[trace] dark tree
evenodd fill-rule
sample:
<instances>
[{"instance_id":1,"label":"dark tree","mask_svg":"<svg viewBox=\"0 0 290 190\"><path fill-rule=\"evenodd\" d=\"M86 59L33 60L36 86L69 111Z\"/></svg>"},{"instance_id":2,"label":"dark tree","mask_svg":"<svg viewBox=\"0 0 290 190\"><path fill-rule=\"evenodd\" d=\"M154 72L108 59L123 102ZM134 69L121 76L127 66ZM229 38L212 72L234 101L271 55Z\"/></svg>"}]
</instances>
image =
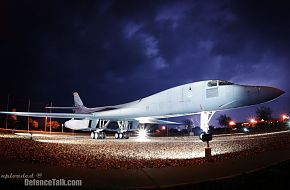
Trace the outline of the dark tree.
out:
<instances>
[{"instance_id":1,"label":"dark tree","mask_svg":"<svg viewBox=\"0 0 290 190\"><path fill-rule=\"evenodd\" d=\"M228 126L229 122L232 120L231 117L230 117L225 114L221 115L217 118L217 119L220 126Z\"/></svg>"},{"instance_id":2,"label":"dark tree","mask_svg":"<svg viewBox=\"0 0 290 190\"><path fill-rule=\"evenodd\" d=\"M261 119L268 120L272 118L272 111L270 107L262 106L256 109L256 115L258 119L263 120Z\"/></svg>"}]
</instances>

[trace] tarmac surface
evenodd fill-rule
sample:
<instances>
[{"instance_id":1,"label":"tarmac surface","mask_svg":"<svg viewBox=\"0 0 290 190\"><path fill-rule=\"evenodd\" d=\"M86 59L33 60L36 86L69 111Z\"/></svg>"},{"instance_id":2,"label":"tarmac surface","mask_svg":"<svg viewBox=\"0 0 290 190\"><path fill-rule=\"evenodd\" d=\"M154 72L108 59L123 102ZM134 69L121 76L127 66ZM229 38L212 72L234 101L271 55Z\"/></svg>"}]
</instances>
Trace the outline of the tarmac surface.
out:
<instances>
[{"instance_id":1,"label":"tarmac surface","mask_svg":"<svg viewBox=\"0 0 290 190\"><path fill-rule=\"evenodd\" d=\"M82 179L82 188L103 189L147 189L180 187L192 184L227 178L253 172L290 159L290 135L289 131L276 132L257 134L242 134L214 136L215 140L211 142L213 156L210 159L204 158L204 150L205 144L201 142L195 137L177 137L151 138L145 142L141 142L134 138L127 140L118 140L111 138L104 140L92 140L86 135L32 134L33 141L24 134L17 135L11 134L1 134L0 138L1 152L1 157L0 161L1 169L0 175L14 173L12 174L32 173L39 176L39 179ZM46 147L45 151L56 151L54 150L66 151L62 154L58 154L54 157L50 154L41 153L45 157L39 157L33 147L39 147L43 145ZM95 164L73 164L73 159L83 154L88 155ZM10 179L3 182L7 184L18 184L17 188L23 186L23 179L13 180ZM101 151L97 151L94 155L84 150L91 149L93 145L98 150L102 147ZM23 147L19 150L14 143L18 143L24 141ZM22 151L31 151L26 155L21 157ZM64 155L70 164L64 165ZM88 160L78 159L78 162L91 162ZM76 147L80 147L75 151L68 153ZM48 154L51 163L47 163L47 158ZM113 161L114 166L107 163ZM46 149L51 146L56 149ZM103 162L100 164L96 164L99 160ZM122 167L116 167L119 163ZM30 145L28 150L26 145ZM8 145L4 143L9 141Z\"/></svg>"}]
</instances>

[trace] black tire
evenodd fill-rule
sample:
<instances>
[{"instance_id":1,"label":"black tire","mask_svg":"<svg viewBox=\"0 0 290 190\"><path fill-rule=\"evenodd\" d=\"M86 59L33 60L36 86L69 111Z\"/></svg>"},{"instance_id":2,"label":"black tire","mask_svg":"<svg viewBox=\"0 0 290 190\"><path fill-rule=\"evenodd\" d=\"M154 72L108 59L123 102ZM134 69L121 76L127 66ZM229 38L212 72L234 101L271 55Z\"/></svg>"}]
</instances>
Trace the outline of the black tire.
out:
<instances>
[{"instance_id":1,"label":"black tire","mask_svg":"<svg viewBox=\"0 0 290 190\"><path fill-rule=\"evenodd\" d=\"M207 142L212 141L213 136L211 135L213 134L207 133L201 133L200 138L200 140L204 141L202 142Z\"/></svg>"},{"instance_id":2,"label":"black tire","mask_svg":"<svg viewBox=\"0 0 290 190\"><path fill-rule=\"evenodd\" d=\"M103 139L103 132L99 132L99 138L102 139Z\"/></svg>"},{"instance_id":3,"label":"black tire","mask_svg":"<svg viewBox=\"0 0 290 190\"><path fill-rule=\"evenodd\" d=\"M126 133L124 133L124 137L123 138L125 139L129 139L129 135L126 131Z\"/></svg>"},{"instance_id":4,"label":"black tire","mask_svg":"<svg viewBox=\"0 0 290 190\"><path fill-rule=\"evenodd\" d=\"M105 132L101 132L101 139L105 139L106 137L106 136Z\"/></svg>"},{"instance_id":5,"label":"black tire","mask_svg":"<svg viewBox=\"0 0 290 190\"><path fill-rule=\"evenodd\" d=\"M100 132L96 132L95 135L96 133L96 139L101 139L101 135Z\"/></svg>"},{"instance_id":6,"label":"black tire","mask_svg":"<svg viewBox=\"0 0 290 190\"><path fill-rule=\"evenodd\" d=\"M199 139L202 140L202 136L207 133L203 132L199 135Z\"/></svg>"}]
</instances>

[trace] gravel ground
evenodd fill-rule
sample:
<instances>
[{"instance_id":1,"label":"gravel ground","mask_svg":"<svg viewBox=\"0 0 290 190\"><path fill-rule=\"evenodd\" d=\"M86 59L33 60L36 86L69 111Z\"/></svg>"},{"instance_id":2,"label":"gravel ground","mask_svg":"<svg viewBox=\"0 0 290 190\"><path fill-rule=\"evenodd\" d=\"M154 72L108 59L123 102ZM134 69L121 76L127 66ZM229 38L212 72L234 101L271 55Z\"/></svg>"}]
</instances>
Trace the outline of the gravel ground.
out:
<instances>
[{"instance_id":1,"label":"gravel ground","mask_svg":"<svg viewBox=\"0 0 290 190\"><path fill-rule=\"evenodd\" d=\"M288 147L290 140L290 131L277 132L258 134L223 135L219 136L214 136L214 140L209 143L212 149L212 157L208 159L204 158L204 149L206 144L202 142L196 137L152 137L144 143L135 138L117 140L110 138L103 140L98 140L90 139L89 136L49 135L33 135L32 139L27 136L21 136L13 134L0 133L0 158L5 159L24 161L69 167L102 168L110 169L113 168L122 168L127 169L132 168L188 166L196 164L201 164L205 162L212 162L257 154L261 152L284 148Z\"/></svg>"}]
</instances>

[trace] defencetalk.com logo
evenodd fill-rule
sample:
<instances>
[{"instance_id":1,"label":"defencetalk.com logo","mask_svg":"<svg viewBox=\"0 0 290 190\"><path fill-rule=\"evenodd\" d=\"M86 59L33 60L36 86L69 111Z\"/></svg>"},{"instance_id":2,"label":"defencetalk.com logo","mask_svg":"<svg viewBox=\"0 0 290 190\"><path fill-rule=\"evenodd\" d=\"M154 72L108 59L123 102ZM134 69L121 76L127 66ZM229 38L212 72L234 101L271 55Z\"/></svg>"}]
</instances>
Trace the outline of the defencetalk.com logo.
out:
<instances>
[{"instance_id":1,"label":"defencetalk.com logo","mask_svg":"<svg viewBox=\"0 0 290 190\"><path fill-rule=\"evenodd\" d=\"M82 180L75 180L57 179L24 179L24 185L27 186L82 186Z\"/></svg>"}]
</instances>

